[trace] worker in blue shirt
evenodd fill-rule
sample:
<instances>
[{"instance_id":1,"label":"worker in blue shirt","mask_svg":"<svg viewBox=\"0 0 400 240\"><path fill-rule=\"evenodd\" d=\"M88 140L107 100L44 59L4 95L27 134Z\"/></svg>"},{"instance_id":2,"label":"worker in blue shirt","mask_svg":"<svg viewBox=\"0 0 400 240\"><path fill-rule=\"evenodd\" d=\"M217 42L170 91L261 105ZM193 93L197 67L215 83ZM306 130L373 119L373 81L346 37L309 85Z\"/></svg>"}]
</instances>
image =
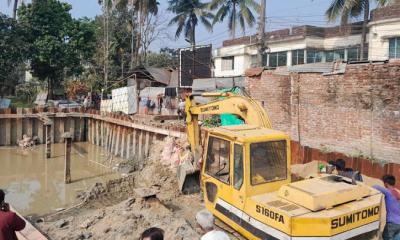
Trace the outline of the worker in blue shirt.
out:
<instances>
[{"instance_id":1,"label":"worker in blue shirt","mask_svg":"<svg viewBox=\"0 0 400 240\"><path fill-rule=\"evenodd\" d=\"M375 185L374 188L381 192L385 196L386 214L386 224L382 236L384 240L399 240L400 238L400 207L399 203L395 197L391 192L390 190L386 188L381 186ZM385 177L383 180L385 181Z\"/></svg>"}]
</instances>

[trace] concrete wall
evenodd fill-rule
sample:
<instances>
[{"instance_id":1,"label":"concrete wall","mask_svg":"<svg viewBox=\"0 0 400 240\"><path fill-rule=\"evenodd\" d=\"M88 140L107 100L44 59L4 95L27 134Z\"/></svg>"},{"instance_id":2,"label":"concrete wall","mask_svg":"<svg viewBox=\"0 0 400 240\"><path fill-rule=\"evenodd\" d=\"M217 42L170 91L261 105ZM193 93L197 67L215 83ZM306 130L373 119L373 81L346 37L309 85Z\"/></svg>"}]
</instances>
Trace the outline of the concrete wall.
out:
<instances>
[{"instance_id":1,"label":"concrete wall","mask_svg":"<svg viewBox=\"0 0 400 240\"><path fill-rule=\"evenodd\" d=\"M44 144L46 139L45 127L42 122L38 118L32 117L22 117L20 118L0 118L0 146L18 145L18 141L22 139L23 135L27 135L29 137L38 137L39 143ZM71 132L73 136L73 141L86 141L86 119L77 117L59 117L57 118L53 118L54 122L51 128L51 138L53 143L58 143L65 142L61 136L64 132Z\"/></svg>"},{"instance_id":2,"label":"concrete wall","mask_svg":"<svg viewBox=\"0 0 400 240\"><path fill-rule=\"evenodd\" d=\"M400 18L396 18L394 19L381 20L375 21L370 23L370 30L369 43L370 41L369 50L369 60L385 60L389 59L389 38L394 37L400 37Z\"/></svg>"},{"instance_id":3,"label":"concrete wall","mask_svg":"<svg viewBox=\"0 0 400 240\"><path fill-rule=\"evenodd\" d=\"M214 72L214 77L225 77L240 76L244 75L246 69L250 68L252 63L252 55L257 55L257 47L254 45L250 45L240 44L242 45L227 46L214 50L214 63L215 67ZM287 66L292 66L292 56L291 51L300 49L313 48L328 50L351 47L354 46L359 45L361 41L361 34L355 34L355 35L332 37L327 38L309 37L280 41L271 41L267 44L271 52L278 52L287 51ZM221 68L222 64L222 57L226 57L229 56L235 56L235 65L233 70L227 70L223 71Z\"/></svg>"},{"instance_id":4,"label":"concrete wall","mask_svg":"<svg viewBox=\"0 0 400 240\"><path fill-rule=\"evenodd\" d=\"M305 146L320 149L326 152L341 152L350 156L367 157L380 161L395 162L400 162L400 63L379 64L348 65L345 74L339 75L322 76L321 74L291 74L287 76L274 75L274 71L264 71L261 77L246 78L246 87L251 96L263 103L271 118L274 128L287 132L296 141Z\"/></svg>"}]
</instances>

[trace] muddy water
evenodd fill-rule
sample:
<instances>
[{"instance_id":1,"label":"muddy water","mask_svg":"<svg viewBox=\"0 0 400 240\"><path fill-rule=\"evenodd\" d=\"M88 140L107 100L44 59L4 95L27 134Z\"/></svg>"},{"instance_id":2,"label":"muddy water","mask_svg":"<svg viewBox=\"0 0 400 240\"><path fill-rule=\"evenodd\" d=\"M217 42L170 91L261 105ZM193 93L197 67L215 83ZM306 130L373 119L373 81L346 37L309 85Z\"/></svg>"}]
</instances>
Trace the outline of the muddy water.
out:
<instances>
[{"instance_id":1,"label":"muddy water","mask_svg":"<svg viewBox=\"0 0 400 240\"><path fill-rule=\"evenodd\" d=\"M7 191L6 200L18 211L24 215L49 213L55 209L70 206L79 202L76 198L77 194L97 182L103 182L110 179L118 177L118 174L112 172L111 168L105 167L114 165L122 159L114 158L110 158L106 152L100 147L86 143L74 143L71 156L71 170L72 184L64 185L64 144L53 144L53 157L46 160L44 145L35 146L34 148L25 150L15 147L0 147L0 188ZM97 164L91 161L96 161L101 163L101 165Z\"/></svg>"}]
</instances>

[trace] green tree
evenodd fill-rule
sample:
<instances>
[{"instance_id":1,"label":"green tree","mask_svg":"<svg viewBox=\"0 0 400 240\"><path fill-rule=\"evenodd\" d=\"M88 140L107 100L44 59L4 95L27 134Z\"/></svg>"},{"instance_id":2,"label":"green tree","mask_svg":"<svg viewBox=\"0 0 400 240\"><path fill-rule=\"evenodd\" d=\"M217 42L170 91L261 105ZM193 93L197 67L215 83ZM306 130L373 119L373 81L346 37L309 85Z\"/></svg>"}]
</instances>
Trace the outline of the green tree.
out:
<instances>
[{"instance_id":1,"label":"green tree","mask_svg":"<svg viewBox=\"0 0 400 240\"><path fill-rule=\"evenodd\" d=\"M367 26L369 21L370 9L370 0L333 0L330 6L327 10L325 14L328 19L328 21L333 22L340 18L342 27L343 26L347 25L350 18L356 18L362 15L363 17L361 40L360 49L360 59L362 60L366 59L365 50L366 40ZM389 3L392 0L374 0L379 4L377 5L383 6Z\"/></svg>"},{"instance_id":2,"label":"green tree","mask_svg":"<svg viewBox=\"0 0 400 240\"><path fill-rule=\"evenodd\" d=\"M132 68L141 64L141 60L140 49L143 49L143 35L146 34L146 23L148 23L150 19L149 19L152 15L154 16L158 14L158 8L159 2L156 0L138 0L134 1L122 0L118 0L116 6L120 8L132 9L131 15L132 23L136 26L131 28L131 41L132 47L130 48L136 50L131 53L131 68ZM135 47L133 47L134 41L135 39ZM144 55L147 53L141 53Z\"/></svg>"},{"instance_id":3,"label":"green tree","mask_svg":"<svg viewBox=\"0 0 400 240\"><path fill-rule=\"evenodd\" d=\"M167 52L164 52L160 50L160 52L158 53L154 53L152 52L148 53L147 60L147 66L151 67L164 68L177 68L178 63L177 59L178 60L175 56Z\"/></svg>"},{"instance_id":4,"label":"green tree","mask_svg":"<svg viewBox=\"0 0 400 240\"><path fill-rule=\"evenodd\" d=\"M84 74L85 79L87 79L91 88L99 90L104 89L105 93L108 93L112 87L122 86L125 82L120 80L127 76L131 59L131 54L135 52L135 46L136 38L136 34L132 42L132 29L135 25L131 18L133 9L126 7L122 1L120 1L113 5L107 6L109 9L103 12L103 14L96 17L94 21L96 32L96 46L103 46L97 48L93 57L90 62L90 66L86 70ZM106 72L108 84L106 84L105 78Z\"/></svg>"},{"instance_id":5,"label":"green tree","mask_svg":"<svg viewBox=\"0 0 400 240\"><path fill-rule=\"evenodd\" d=\"M252 27L256 21L256 19L251 9L253 9L259 12L261 6L254 0L212 0L209 4L210 10L217 10L214 18L213 25L217 22L223 22L227 15L229 19L228 23L228 27L231 33L233 39L236 37L236 26L238 20L243 33L245 32L246 24L250 27Z\"/></svg>"},{"instance_id":6,"label":"green tree","mask_svg":"<svg viewBox=\"0 0 400 240\"><path fill-rule=\"evenodd\" d=\"M178 39L183 31L186 39L194 46L196 45L196 39L195 35L197 26L199 21L205 26L207 30L212 31L212 25L210 21L214 18L214 15L208 11L207 4L203 3L199 0L169 0L169 5L168 10L176 15L170 20L169 25L173 25L176 24L177 26L175 37Z\"/></svg>"},{"instance_id":7,"label":"green tree","mask_svg":"<svg viewBox=\"0 0 400 240\"><path fill-rule=\"evenodd\" d=\"M31 43L29 58L32 74L41 81L47 82L48 92L49 98L53 98L54 89L61 87L65 77L72 76L79 76L82 72L84 62L93 55L96 45L93 44L94 40L95 29L91 22L87 19L79 20L75 20L70 16L71 5L55 0L36 0L30 4L21 6L18 12L19 20L27 29L29 42Z\"/></svg>"},{"instance_id":8,"label":"green tree","mask_svg":"<svg viewBox=\"0 0 400 240\"><path fill-rule=\"evenodd\" d=\"M18 79L20 78L20 73L23 73L24 60L25 60L29 50L29 44L26 38L26 30L19 24L15 20L4 15L0 14L0 87L0 95L13 92L15 87L18 83Z\"/></svg>"}]
</instances>

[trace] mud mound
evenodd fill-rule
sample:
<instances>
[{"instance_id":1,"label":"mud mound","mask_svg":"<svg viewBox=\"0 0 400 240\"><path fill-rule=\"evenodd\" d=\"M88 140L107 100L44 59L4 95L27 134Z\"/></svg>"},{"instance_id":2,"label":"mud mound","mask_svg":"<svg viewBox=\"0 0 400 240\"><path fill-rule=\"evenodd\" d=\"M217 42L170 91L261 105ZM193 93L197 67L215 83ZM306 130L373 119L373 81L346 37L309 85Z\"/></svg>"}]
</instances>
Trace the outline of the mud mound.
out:
<instances>
[{"instance_id":1,"label":"mud mound","mask_svg":"<svg viewBox=\"0 0 400 240\"><path fill-rule=\"evenodd\" d=\"M180 194L174 164L166 164L161 160L166 154L175 161L180 161L185 158L187 152L184 147L179 145L185 142L174 139L169 139L163 142L158 141L153 144L149 157L141 164L141 168L131 174L104 184L98 183L93 186L80 197L83 202L80 206L50 217L45 217L44 222L36 223L38 227L52 239L70 240L81 239L110 239L125 240L138 239L141 232L150 227L160 227L165 231L166 239L184 239L191 240L200 238L196 228L194 213L203 208L200 195L185 196Z\"/></svg>"}]
</instances>

